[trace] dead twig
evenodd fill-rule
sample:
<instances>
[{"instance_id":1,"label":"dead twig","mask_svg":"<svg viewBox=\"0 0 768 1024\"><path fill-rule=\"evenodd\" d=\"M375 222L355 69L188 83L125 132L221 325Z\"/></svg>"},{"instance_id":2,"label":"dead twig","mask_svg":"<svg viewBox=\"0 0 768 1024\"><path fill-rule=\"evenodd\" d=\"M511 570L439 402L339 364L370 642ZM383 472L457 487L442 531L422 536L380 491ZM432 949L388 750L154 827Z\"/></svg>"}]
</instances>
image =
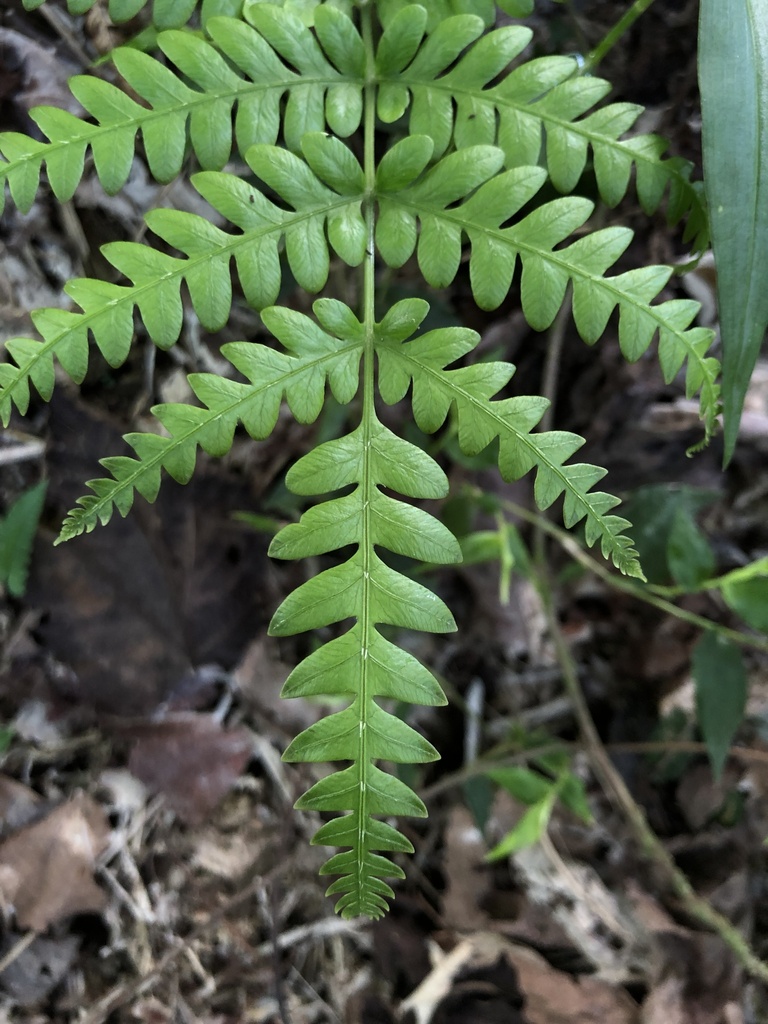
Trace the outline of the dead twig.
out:
<instances>
[{"instance_id":1,"label":"dead twig","mask_svg":"<svg viewBox=\"0 0 768 1024\"><path fill-rule=\"evenodd\" d=\"M732 952L745 972L754 978L768 983L768 965L759 958L747 941L734 925L697 894L686 877L650 826L642 809L633 798L621 776L613 765L596 729L579 681L576 665L561 630L554 610L545 565L539 565L538 577L542 600L551 638L562 670L564 684L572 702L575 716L595 775L606 793L611 794L625 817L643 854L660 869L667 883L688 915L718 935Z\"/></svg>"}]
</instances>

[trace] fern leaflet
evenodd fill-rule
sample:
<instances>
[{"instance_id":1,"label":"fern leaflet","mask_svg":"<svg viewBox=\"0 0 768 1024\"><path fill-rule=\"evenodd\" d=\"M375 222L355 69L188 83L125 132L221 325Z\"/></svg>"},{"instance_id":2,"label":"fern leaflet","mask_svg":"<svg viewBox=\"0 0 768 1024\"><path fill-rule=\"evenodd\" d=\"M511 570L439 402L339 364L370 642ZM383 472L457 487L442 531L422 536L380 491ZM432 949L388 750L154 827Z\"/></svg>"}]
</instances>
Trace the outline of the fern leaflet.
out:
<instances>
[{"instance_id":1,"label":"fern leaflet","mask_svg":"<svg viewBox=\"0 0 768 1024\"><path fill-rule=\"evenodd\" d=\"M549 404L538 396L490 400L510 381L515 369L510 363L483 362L454 369L444 368L472 351L480 340L475 332L461 328L435 330L404 344L429 310L423 300L404 300L390 311L399 328L397 332L388 331L386 317L377 336L377 350L380 366L380 388L383 399L391 405L401 400L411 385L415 423L429 434L441 428L452 406L457 410L459 446L468 454L476 455L495 439L499 439L499 466L504 479L514 481L536 467L534 495L537 505L544 510L564 494L564 522L569 528L586 518L586 541L590 545L600 538L602 551L625 574L642 577L637 555L624 531L631 524L624 518L608 514L620 500L603 492L591 492L591 488L606 474L602 468L586 464L565 465L567 461L585 442L578 435L561 431L531 433Z\"/></svg>"},{"instance_id":2,"label":"fern leaflet","mask_svg":"<svg viewBox=\"0 0 768 1024\"><path fill-rule=\"evenodd\" d=\"M326 380L338 402L349 402L358 389L358 365L362 349L359 330L354 330L355 318L344 304L328 299L315 302L315 314L328 331L301 314L275 306L262 312L264 323L287 350L286 354L256 343L237 342L222 346L222 353L249 382L244 384L209 373L190 374L189 382L202 407L179 403L156 406L151 410L168 435L145 433L128 434L125 438L138 457L117 456L101 460L113 477L88 481L93 494L83 497L65 521L57 544L109 521L115 507L124 517L132 506L135 492L154 502L159 489L162 468L180 483L188 482L194 471L198 446L211 455L220 456L230 451L236 426L241 423L252 438L263 439L272 432L284 397L297 420L306 423L314 422L324 404ZM340 345L338 335L330 332L344 331L344 343Z\"/></svg>"},{"instance_id":3,"label":"fern leaflet","mask_svg":"<svg viewBox=\"0 0 768 1024\"><path fill-rule=\"evenodd\" d=\"M119 366L127 357L133 333L133 310L137 308L152 340L163 349L172 346L179 336L183 318L181 286L185 282L200 322L209 330L218 330L228 319L232 298L230 262L234 259L240 284L248 301L258 310L276 301L281 281L280 241L284 238L288 264L299 285L317 293L327 280L330 256L327 236L337 253L353 267L362 262L365 246L365 231L361 215L362 173L350 150L338 140L320 133L306 135L302 143L311 164L347 194L336 192L324 184L307 163L279 147L255 146L247 154L251 168L295 207L288 211L271 202L257 189L231 174L203 171L192 179L199 193L242 232L236 235L220 230L202 216L166 209L151 211L145 219L155 234L187 256L175 258L141 243L114 242L101 249L106 259L133 283L129 287L86 278L70 282L64 290L81 306L81 313L51 309L37 311L32 318L43 339L14 338L5 347L16 363L0 363L0 415L7 424L13 401L23 414L28 406L30 381L47 401L54 387L54 354L66 372L79 384L87 371L89 331L110 365Z\"/></svg>"},{"instance_id":4,"label":"fern leaflet","mask_svg":"<svg viewBox=\"0 0 768 1024\"><path fill-rule=\"evenodd\" d=\"M414 183L387 193L385 180L380 199L381 213L377 226L377 243L382 257L390 266L401 266L416 249L421 272L434 287L445 287L454 279L460 262L465 233L471 246L470 274L474 298L482 308L494 309L502 302L510 287L518 256L522 264L522 305L527 321L538 331L549 327L563 302L569 282L573 285L573 313L580 336L591 345L601 336L614 309L619 309L619 341L626 358L636 360L645 352L658 332L660 359L666 380L671 381L687 359L686 387L689 396L701 391L701 410L708 438L714 430L719 409L718 361L707 354L714 338L711 330L691 326L699 305L687 299L651 304L672 275L670 267L648 267L609 277L604 274L626 249L632 237L631 229L609 228L588 233L564 248L556 248L585 223L594 206L588 199L567 196L541 205L518 222L502 228L539 190L547 178L544 169L524 167L493 174L503 161L503 153L494 147L473 146L447 155ZM414 136L402 148L417 149ZM458 206L455 201L471 192L471 196Z\"/></svg>"},{"instance_id":5,"label":"fern leaflet","mask_svg":"<svg viewBox=\"0 0 768 1024\"><path fill-rule=\"evenodd\" d=\"M33 204L43 164L56 197L63 202L71 198L82 176L86 153L90 147L98 177L108 193L118 192L129 176L139 130L151 173L162 182L179 175L189 142L204 169L221 169L232 155L234 109L234 134L241 154L255 143L275 144L281 131L289 150L299 151L304 133L329 129L345 138L359 127L362 107L362 41L351 19L331 6L317 11L315 37L296 15L273 11L271 5L257 5L250 16L256 28L232 18L213 18L206 24L210 42L188 32L168 31L158 35L158 46L179 70L175 73L158 60L127 46L111 54L118 72L148 106L142 106L115 85L93 76L77 76L69 81L72 93L96 123L90 123L56 107L35 107L30 114L49 141L45 143L14 132L0 133L0 213L7 181L14 203L24 212ZM281 122L281 102L286 94L287 100Z\"/></svg>"},{"instance_id":6,"label":"fern leaflet","mask_svg":"<svg viewBox=\"0 0 768 1024\"><path fill-rule=\"evenodd\" d=\"M321 446L300 460L288 474L287 485L299 494L316 494L354 485L353 492L310 509L297 524L288 526L276 536L269 553L282 558L300 558L356 543L357 551L345 563L320 573L291 594L275 613L269 632L282 636L353 618L352 628L311 655L288 678L283 693L287 697L324 695L349 699L348 707L322 720L301 733L284 753L287 760L352 762L349 767L321 780L298 802L297 807L350 812L323 825L312 842L351 848L330 858L321 873L342 876L328 888L328 895L341 894L336 910L344 916L380 917L394 893L383 877L403 877L403 872L379 852L411 852L412 846L396 829L373 816L425 815L424 805L403 783L377 769L374 760L414 763L435 760L438 752L410 726L382 708L375 698L432 704L446 703L442 692L426 668L379 634L379 624L446 633L456 628L450 612L434 594L384 563L374 549L383 547L409 557L442 562L459 561L460 549L452 535L433 517L381 492L383 486L412 497L437 497L446 493L448 480L429 456L392 433L369 414L352 434Z\"/></svg>"},{"instance_id":7,"label":"fern leaflet","mask_svg":"<svg viewBox=\"0 0 768 1024\"><path fill-rule=\"evenodd\" d=\"M640 134L624 140L644 108L630 103L614 103L587 114L610 90L610 83L593 76L578 77L576 61L565 56L533 59L512 69L498 85L489 85L519 56L531 40L531 29L511 25L483 35L484 21L469 14L442 19L428 36L426 10L417 6L403 6L391 20L379 46L380 56L388 36L423 41L407 67L390 67L386 60L377 61L382 82L378 102L379 116L386 122L396 121L408 110L410 133L431 136L437 157L444 154L452 142L459 149L472 145L493 144L503 148L507 168L538 164L544 135L546 167L553 184L561 192L572 192L583 173L591 147L599 194L608 205L615 206L626 194L634 166L638 196L645 213L653 213L668 193L667 217L672 225L687 216L686 236L699 251L707 247L708 229L702 188L691 182L692 164L680 158L662 159L668 144L660 136Z\"/></svg>"}]
</instances>

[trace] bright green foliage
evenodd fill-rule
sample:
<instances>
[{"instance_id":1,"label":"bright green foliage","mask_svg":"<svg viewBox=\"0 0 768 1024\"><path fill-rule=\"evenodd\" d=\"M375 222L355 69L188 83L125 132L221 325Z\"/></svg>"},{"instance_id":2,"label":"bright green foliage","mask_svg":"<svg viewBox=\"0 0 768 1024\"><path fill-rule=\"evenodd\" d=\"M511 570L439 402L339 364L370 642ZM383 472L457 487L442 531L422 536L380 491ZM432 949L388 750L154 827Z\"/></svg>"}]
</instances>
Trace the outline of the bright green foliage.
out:
<instances>
[{"instance_id":1,"label":"bright green foliage","mask_svg":"<svg viewBox=\"0 0 768 1024\"><path fill-rule=\"evenodd\" d=\"M81 313L51 309L38 310L31 315L43 341L21 338L9 340L5 347L17 364L0 363L0 413L7 424L13 401L22 413L28 408L30 380L47 401L54 387L54 355L74 381L81 382L87 370L89 332L110 365L119 366L128 355L133 334L133 312L137 308L152 340L163 349L176 343L184 320L180 286L185 283L200 321L209 331L221 328L228 319L232 298L230 264L233 260L246 298L258 309L276 300L282 279L278 245L284 238L288 264L298 283L310 291L319 291L327 279L330 256L325 231L339 255L354 267L362 261L365 247L364 227L360 212L362 172L348 149L338 140L322 135L306 135L303 141L311 162L338 186L354 192L351 197L333 192L318 179L307 164L283 149L258 145L247 152L251 168L295 206L293 212L274 205L262 192L233 175L205 171L192 178L197 190L242 232L234 236L212 225L205 217L162 208L147 214L147 223L157 236L187 255L183 260L136 243L112 243L101 250L109 262L133 283L129 287L90 279L73 280L65 289L81 307ZM324 169L328 154L337 158L337 173Z\"/></svg>"},{"instance_id":2,"label":"bright green foliage","mask_svg":"<svg viewBox=\"0 0 768 1024\"><path fill-rule=\"evenodd\" d=\"M416 794L377 765L380 760L417 764L438 756L428 742L392 712L393 703L441 704L444 696L428 671L396 645L397 628L449 632L455 624L443 601L409 577L401 559L451 564L462 552L448 529L413 502L445 496L448 480L430 456L383 425L376 408L409 397L417 427L430 434L452 421L461 451L472 456L492 445L505 480L535 471L534 499L543 510L562 498L563 516L624 573L643 576L616 498L595 488L605 471L570 460L584 442L573 433L535 431L547 404L542 398L510 395L513 365L476 360L477 333L461 328L419 332L429 306L419 298L400 301L375 318L377 268L399 268L415 254L422 276L434 289L450 285L466 255L473 296L487 310L506 300L519 266L523 311L533 328L546 330L569 294L578 332L593 345L617 311L619 343L628 359L638 359L657 335L663 373L669 381L685 366L688 394L700 393L706 432L711 432L718 405L717 364L708 354L712 333L692 326L694 302L658 299L672 272L663 266L609 274L631 241L626 228L589 231L593 202L576 194L542 202L539 192L548 180L563 192L573 192L591 155L602 199L614 204L625 195L633 166L642 206L655 211L666 192L671 219L687 216L688 235L703 237L702 212L686 166L661 157L663 144L652 136L621 140L639 112L622 104L591 110L605 93L605 83L573 76L573 61L532 61L501 77L529 40L525 28L491 30L495 4L452 0L420 6L293 0L277 5L247 0L242 17L227 0L202 5L203 32L161 32L158 45L177 71L138 51L118 50L114 62L142 103L96 78L77 78L72 87L94 123L43 107L33 114L49 142L8 133L0 138L1 174L22 209L32 204L43 165L59 199L73 195L89 151L104 187L114 191L127 179L139 135L151 172L164 181L175 176L190 150L204 167L192 183L229 227L178 210L158 209L147 214L147 225L164 246L117 242L103 249L122 281L72 280L65 290L80 310L43 309L32 313L38 339L18 338L6 344L11 361L0 364L0 412L5 420L30 403L30 384L47 400L55 384L56 363L77 382L85 376L91 339L113 367L127 359L138 317L154 344L166 349L179 339L186 295L204 328L217 331L228 319L234 296L258 310L275 343L234 342L222 347L232 373L190 375L194 401L154 407L161 432L126 435L132 452L102 460L108 476L96 480L63 525L62 541L129 511L136 493L154 501L164 472L183 483L194 473L198 448L215 457L227 453L239 428L257 440L271 433L283 402L300 423L316 420L328 394L350 407L350 432L309 452L288 473L287 486L318 501L276 536L270 552L277 558L323 558L323 570L283 601L270 625L276 636L331 626L333 638L298 666L286 682L285 695L341 698L347 706L296 737L287 758L348 763L313 787L298 806L344 814L322 825L315 842L344 848L325 865L341 914L380 916L402 869L383 855L408 852L410 844L385 818L426 812ZM285 263L298 287L311 294L326 289L332 264L360 269L360 311L325 296L314 302L312 318L278 305ZM247 164L235 174L223 169L235 146ZM526 2L505 0L503 10L518 15ZM339 565L328 556L350 547Z\"/></svg>"},{"instance_id":3,"label":"bright green foliage","mask_svg":"<svg viewBox=\"0 0 768 1024\"><path fill-rule=\"evenodd\" d=\"M379 386L384 401L391 404L401 400L411 386L414 417L420 429L432 433L442 426L452 406L456 409L459 446L468 454L477 454L495 439L499 440L499 468L505 479L514 481L536 467L535 498L540 508L548 508L559 496L565 495L563 516L567 526L572 526L586 517L586 540L590 545L600 538L603 551L625 574L640 575L640 568L629 539L622 532L630 525L626 519L608 514L618 503L618 499L603 492L591 492L591 488L605 475L605 470L586 464L565 464L584 442L578 435L560 431L531 434L548 404L543 398L517 397L491 401L494 395L507 384L514 372L512 364L483 362L446 371L445 366L462 358L476 346L480 338L475 332L458 328L433 331L405 344L414 327L428 314L428 304L416 299L397 304L390 312L399 329L395 332L387 329L386 318L380 331L377 346L380 368Z\"/></svg>"},{"instance_id":4,"label":"bright green foliage","mask_svg":"<svg viewBox=\"0 0 768 1024\"><path fill-rule=\"evenodd\" d=\"M292 742L285 754L287 760L352 762L351 766L321 780L297 804L301 808L349 812L321 827L313 842L352 848L331 858L322 873L342 876L327 891L342 894L336 909L345 916L381 916L394 893L383 877L403 877L402 870L376 851L411 852L411 843L394 828L372 816L426 815L426 808L404 784L375 767L374 760L414 763L435 760L438 752L410 726L382 708L375 698L434 705L446 703L441 690L425 667L384 638L376 627L382 624L442 633L456 629L452 614L438 597L382 561L376 549L384 548L412 558L438 562L460 561L459 546L449 531L430 515L381 492L383 486L412 498L436 498L448 492L444 473L422 450L402 440L370 416L350 435L320 446L297 463L288 474L288 487L300 494L322 494L353 486L352 492L310 509L297 524L288 526L275 537L270 550L275 557L298 558L324 553L353 543L357 550L345 563L323 571L289 596L275 613L269 632L280 637L354 618L351 629L313 653L288 677L283 695L342 697L350 704L307 729Z\"/></svg>"},{"instance_id":5,"label":"bright green foliage","mask_svg":"<svg viewBox=\"0 0 768 1024\"><path fill-rule=\"evenodd\" d=\"M117 192L128 180L139 130L151 173L162 182L178 176L190 143L203 168L221 169L230 157L233 143L232 113L235 109L234 135L241 154L254 143L274 143L280 134L290 150L299 150L304 132L331 129L337 136L347 137L359 127L362 107L362 40L350 20L334 7L324 7L316 13L316 37L299 18L268 4L253 6L250 16L256 28L233 18L211 18L206 24L209 41L189 32L169 31L158 35L158 46L178 69L178 73L146 54L126 46L111 55L119 73L147 105L141 105L117 87L94 76L76 76L69 87L96 124L54 107L35 107L30 114L49 141L45 143L14 132L0 133L0 184L7 180L14 203L25 212L34 201L43 162L53 191L62 202L70 199L82 176L86 152L90 149L99 178L107 192ZM288 97L281 123L281 100ZM0 189L0 209L5 191Z\"/></svg>"},{"instance_id":6,"label":"bright green foliage","mask_svg":"<svg viewBox=\"0 0 768 1024\"><path fill-rule=\"evenodd\" d=\"M543 157L552 183L560 192L572 192L583 174L591 147L599 194L608 205L615 206L626 193L634 166L639 200L647 214L655 211L668 191L668 218L673 224L688 216L686 235L701 250L707 245L707 220L700 187L691 183L692 164L680 158L662 159L668 143L657 135L637 135L621 140L642 114L642 106L617 102L588 113L610 90L609 82L590 76L579 77L575 60L567 57L538 58L517 66L497 85L489 85L518 57L531 40L531 30L511 25L482 35L487 20L468 14L435 23L435 30L428 35L429 19L422 8L397 3L383 6L399 9L389 22L379 48L378 68L383 80L378 103L379 116L386 122L395 121L408 111L410 133L430 135L434 142L434 156L441 156L452 142L460 149L475 144L496 144L503 149L507 168L536 164ZM381 60L389 36L409 42L399 52L414 55L412 62ZM482 6L464 2L456 7L479 14ZM542 153L542 131L546 142Z\"/></svg>"}]
</instances>

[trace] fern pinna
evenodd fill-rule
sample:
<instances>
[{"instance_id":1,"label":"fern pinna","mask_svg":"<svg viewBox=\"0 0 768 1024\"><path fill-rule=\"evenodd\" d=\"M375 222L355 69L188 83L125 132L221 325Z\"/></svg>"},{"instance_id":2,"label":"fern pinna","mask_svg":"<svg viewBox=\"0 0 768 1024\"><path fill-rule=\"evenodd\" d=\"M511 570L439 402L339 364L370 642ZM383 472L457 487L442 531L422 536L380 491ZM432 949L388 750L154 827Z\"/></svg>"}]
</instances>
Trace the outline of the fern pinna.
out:
<instances>
[{"instance_id":1,"label":"fern pinna","mask_svg":"<svg viewBox=\"0 0 768 1024\"><path fill-rule=\"evenodd\" d=\"M416 297L398 302L376 319L377 268L400 268L415 254L424 280L435 289L451 284L466 253L472 290L478 305L493 310L507 297L519 262L523 312L534 329L545 330L570 294L576 328L587 343L597 342L615 310L622 352L636 360L657 336L663 374L669 381L685 366L687 393L698 393L707 434L718 410L717 364L708 354L712 333L692 325L698 306L687 300L656 301L672 271L658 266L610 274L632 237L626 228L587 229L594 203L572 192L590 158L601 197L610 206L625 196L633 167L640 204L650 213L666 198L669 219L686 219L686 236L700 246L706 239L706 216L688 164L663 157L664 144L656 136L629 136L640 109L624 103L591 109L608 89L600 79L580 77L572 59L542 58L516 64L532 33L518 24L494 29L495 4L447 0L424 7L399 1L246 3L205 1L201 13L202 32L179 28L158 33L162 61L128 47L112 54L115 66L138 100L98 77L77 77L71 87L88 115L82 119L46 106L31 113L47 142L8 132L0 137L0 174L22 210L33 202L43 166L56 197L67 200L78 186L87 152L106 190L119 190L129 173L139 135L150 171L163 182L178 174L190 148L204 169L191 178L196 189L233 228L224 231L201 216L160 208L147 215L149 229L179 255L135 243L112 243L103 252L125 283L75 279L65 289L79 310L43 309L32 314L39 337L12 339L0 369L0 410L7 424L13 405L26 412L31 384L48 400L55 384L55 360L76 383L85 376L91 340L113 366L126 360L137 314L157 346L173 346L183 325L182 282L203 326L216 331L230 315L234 276L246 301L258 309L275 343L236 342L222 347L232 374L191 374L195 403L158 405L152 410L164 432L126 435L134 454L103 459L108 476L96 480L63 525L63 541L129 510L136 492L153 501L164 471L183 483L193 475L198 447L211 455L225 455L239 426L257 440L271 433L283 401L302 424L316 420L330 391L339 403L355 403L351 432L306 454L288 473L288 487L319 502L275 537L270 552L277 558L305 558L352 546L354 554L301 585L277 610L270 626L273 636L344 624L288 676L283 695L342 698L348 705L297 736L284 755L291 760L349 762L303 795L298 807L342 814L323 825L314 841L343 849L325 865L340 914L378 917L394 892L385 880L403 873L385 854L408 852L412 845L386 818L427 813L418 796L376 762L424 762L438 754L421 735L386 709L389 701L441 705L445 697L430 672L383 634L382 626L443 632L456 628L450 612L438 597L386 562L385 552L437 564L459 561L459 544L437 519L393 494L412 499L441 498L448 480L433 458L383 425L376 407L410 398L417 426L431 434L452 418L462 450L473 455L497 441L499 469L506 481L535 470L535 501L544 510L562 496L565 524L585 523L585 534L624 574L642 575L614 496L594 489L604 470L571 460L583 442L571 432L534 432L547 404L542 398L508 396L513 365L471 359L479 336L464 328L420 331L429 305ZM361 300L357 312L330 296L316 299L312 318L277 304L285 261L299 286L313 294L325 290L332 260L359 269ZM247 177L221 171L235 146L248 165ZM110 0L115 17L135 14L140 0ZM546 202L535 199L548 179L564 196ZM195 4L175 8L182 26ZM168 17L168 5L155 0L156 18ZM72 10L85 10L93 0L69 0ZM513 13L518 0L498 6Z\"/></svg>"}]
</instances>

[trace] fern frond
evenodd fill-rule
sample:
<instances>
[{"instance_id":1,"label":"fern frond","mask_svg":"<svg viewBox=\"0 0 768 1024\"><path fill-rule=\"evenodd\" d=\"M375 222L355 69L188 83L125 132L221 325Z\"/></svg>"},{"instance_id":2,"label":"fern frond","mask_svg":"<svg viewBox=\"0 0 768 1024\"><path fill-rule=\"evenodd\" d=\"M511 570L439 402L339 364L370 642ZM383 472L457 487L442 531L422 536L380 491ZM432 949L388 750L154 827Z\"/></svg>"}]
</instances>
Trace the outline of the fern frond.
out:
<instances>
[{"instance_id":1,"label":"fern frond","mask_svg":"<svg viewBox=\"0 0 768 1024\"><path fill-rule=\"evenodd\" d=\"M129 242L110 243L101 250L106 259L133 283L129 287L88 279L73 280L64 290L84 311L80 313L51 309L37 310L31 317L43 340L15 338L5 344L15 363L0 363L0 416L7 425L13 402L23 414L28 406L30 381L47 401L54 388L54 355L74 381L81 382L87 369L89 331L110 365L119 366L127 357L133 334L133 311L137 308L153 342L164 349L176 343L183 321L181 286L185 282L199 320L208 330L219 330L228 319L232 299L231 260L247 299L258 310L276 300L282 279L279 244L284 237L288 265L300 286L312 292L320 291L328 277L329 242L342 259L356 267L365 253L365 230L360 210L363 174L350 150L339 140L317 133L305 135L303 143L308 163L276 146L253 146L247 155L252 170L295 208L287 211L266 199L259 190L233 175L220 172L202 172L191 179L200 194L242 232L235 236L216 227L202 216L166 209L153 210L145 217L150 228L166 242L187 255L184 259L164 254L146 245ZM318 174L346 193L327 187Z\"/></svg>"},{"instance_id":2,"label":"fern frond","mask_svg":"<svg viewBox=\"0 0 768 1024\"><path fill-rule=\"evenodd\" d=\"M281 131L289 149L298 152L304 133L329 128L338 136L347 137L359 126L362 108L362 41L351 19L332 7L318 9L314 35L295 14L267 5L258 5L251 14L255 27L233 18L212 18L206 23L211 42L189 32L169 31L158 35L158 47L179 68L177 73L146 54L129 47L119 48L111 55L119 73L147 106L142 105L115 86L91 75L71 78L70 89L95 124L55 107L35 107L30 114L49 142L41 142L15 132L0 133L0 213L7 181L15 205L24 212L32 206L44 164L54 193L61 202L71 198L82 176L86 153L91 150L97 175L108 194L118 192L129 176L139 131L152 175L161 182L178 176L189 142L203 168L220 169L229 161L234 136L241 154L255 143L275 144L281 129L281 102L287 96Z\"/></svg>"},{"instance_id":3,"label":"fern frond","mask_svg":"<svg viewBox=\"0 0 768 1024\"><path fill-rule=\"evenodd\" d=\"M604 275L627 248L633 234L629 228L607 228L587 234L563 248L554 248L583 226L594 209L590 200L567 196L541 205L517 223L502 227L539 191L547 174L539 167L525 167L494 174L503 159L499 150L479 145L447 155L413 184L389 192L383 182L380 197L381 214L377 227L377 244L384 261L398 267L417 249L419 265L426 280L435 287L445 287L454 279L461 257L464 234L471 245L470 274L474 298L482 308L495 309L508 293L518 256L522 264L522 306L527 320L536 331L548 329L564 300L569 282L573 285L573 311L577 330L590 345L601 336L614 309L619 309L619 342L627 359L638 360L658 333L660 360L665 379L671 381L687 360L686 389L689 397L700 391L701 412L708 437L714 430L719 407L718 361L707 355L713 339L712 330L690 326L700 306L691 300L673 300L652 304L673 273L670 267L648 267L612 276ZM461 205L451 205L475 188L474 192Z\"/></svg>"},{"instance_id":4,"label":"fern frond","mask_svg":"<svg viewBox=\"0 0 768 1024\"><path fill-rule=\"evenodd\" d=\"M132 506L135 492L154 502L159 489L163 469L178 482L187 483L194 472L198 446L212 456L223 456L230 450L238 423L255 439L265 439L274 428L283 398L298 421L309 424L317 418L325 400L326 381L339 403L351 402L358 388L362 333L349 308L334 300L326 299L315 302L316 317L330 329L326 331L307 316L275 306L264 310L261 318L274 337L283 344L286 353L255 343L239 342L222 345L222 354L249 383L230 380L213 373L190 374L189 382L201 406L178 403L155 406L152 412L166 434L134 433L124 437L137 455L105 458L101 463L112 476L87 482L94 493L81 498L64 523L57 544L94 529L97 524L108 522L115 508L125 517Z\"/></svg>"},{"instance_id":5,"label":"fern frond","mask_svg":"<svg viewBox=\"0 0 768 1024\"><path fill-rule=\"evenodd\" d=\"M355 543L357 550L347 561L309 580L283 602L271 622L270 634L284 636L353 618L354 626L313 653L290 674L283 691L284 697L324 696L349 700L349 706L306 729L292 742L284 756L287 760L351 762L350 766L318 782L297 804L297 808L350 812L323 825L312 842L351 848L329 859L321 873L342 876L328 888L328 895L342 894L335 909L344 916L381 917L394 893L383 878L404 876L381 852L412 852L412 845L401 833L376 817L427 814L423 804L405 784L381 771L373 762L383 759L400 763L421 763L438 757L432 745L404 722L381 707L376 698L432 705L445 704L445 697L431 674L414 658L384 638L376 627L383 624L442 633L456 628L450 612L435 594L385 564L374 549L386 548L412 558L438 562L458 562L460 547L447 529L429 515L381 492L384 487L413 498L440 497L447 491L447 479L427 453L397 437L372 415L367 415L351 435L326 443L302 458L289 472L286 484L297 494L323 494L353 485L351 493L311 508L300 520L279 532L269 553L280 558L301 558Z\"/></svg>"},{"instance_id":6,"label":"fern frond","mask_svg":"<svg viewBox=\"0 0 768 1024\"><path fill-rule=\"evenodd\" d=\"M504 150L506 168L537 164L543 155L552 182L560 192L572 192L582 175L591 149L599 193L607 204L614 207L627 192L633 167L638 197L645 212L653 214L667 194L667 216L672 225L687 216L685 236L699 251L707 246L708 228L702 187L690 181L693 165L679 157L664 159L667 143L658 135L644 134L621 138L632 129L644 108L630 103L614 103L588 113L611 89L610 83L593 76L578 76L576 61L567 57L537 58L515 67L496 85L489 85L527 46L533 33L524 26L507 26L483 35L484 20L467 14L442 20L429 36L423 8L409 6L400 9L381 38L380 51L389 33L423 39L407 67L393 68L380 59L379 116L387 123L398 119L409 109L410 133L431 136L436 157L444 155L452 141L458 149L473 145L497 145Z\"/></svg>"},{"instance_id":7,"label":"fern frond","mask_svg":"<svg viewBox=\"0 0 768 1024\"><path fill-rule=\"evenodd\" d=\"M549 404L541 397L519 397L491 400L512 378L515 367L505 362L483 362L451 370L445 367L471 352L480 341L478 333L464 328L436 329L407 342L430 308L424 300L410 299L397 304L378 326L376 348L379 361L379 387L383 400L391 405L401 400L411 386L414 416L420 429L432 434L442 426L452 407L456 410L459 443L463 451L474 456L498 437L500 470L505 480L515 480L536 468L534 495L539 508L547 509L561 494L564 498L563 518L568 528L585 519L585 539L590 546L600 539L602 551L623 573L643 578L635 550L624 532L630 524L627 520L609 513L620 501L608 493L590 490L607 472L589 464L565 464L585 442L579 435L561 431L531 433Z\"/></svg>"},{"instance_id":8,"label":"fern frond","mask_svg":"<svg viewBox=\"0 0 768 1024\"><path fill-rule=\"evenodd\" d=\"M198 0L153 0L152 19L157 28L177 28L187 23L198 5ZM127 22L146 6L151 0L109 0L108 11L110 19L116 23ZM202 4L201 19L203 23L213 14L238 15L242 8L242 0L203 0ZM72 15L83 15L92 9L97 0L67 0L67 8ZM47 0L23 0L24 8L29 11L38 9Z\"/></svg>"}]
</instances>

